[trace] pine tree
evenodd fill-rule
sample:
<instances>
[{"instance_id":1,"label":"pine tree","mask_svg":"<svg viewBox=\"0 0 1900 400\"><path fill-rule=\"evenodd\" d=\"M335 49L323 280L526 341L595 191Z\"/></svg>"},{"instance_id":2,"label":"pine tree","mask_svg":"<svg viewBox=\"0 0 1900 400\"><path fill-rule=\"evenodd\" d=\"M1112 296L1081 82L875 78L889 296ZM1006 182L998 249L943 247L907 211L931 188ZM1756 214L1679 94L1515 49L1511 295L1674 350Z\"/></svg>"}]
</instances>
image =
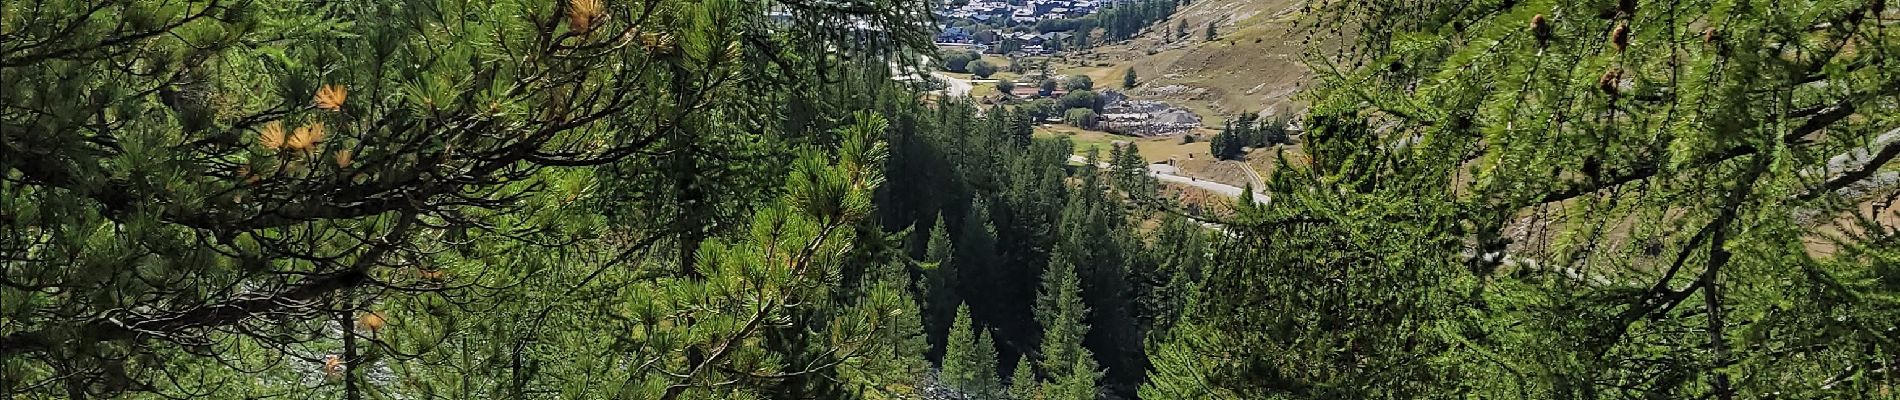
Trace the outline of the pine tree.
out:
<instances>
[{"instance_id":1,"label":"pine tree","mask_svg":"<svg viewBox=\"0 0 1900 400\"><path fill-rule=\"evenodd\" d=\"M1033 367L1026 356L1019 356L1015 369L1009 382L1009 399L1014 400L1038 400L1041 383L1036 380Z\"/></svg>"},{"instance_id":2,"label":"pine tree","mask_svg":"<svg viewBox=\"0 0 1900 400\"><path fill-rule=\"evenodd\" d=\"M956 310L956 316L947 338L939 380L947 387L970 394L978 381L979 368L975 347L975 328L969 314L968 305L959 305Z\"/></svg>"},{"instance_id":3,"label":"pine tree","mask_svg":"<svg viewBox=\"0 0 1900 400\"><path fill-rule=\"evenodd\" d=\"M1093 399L1095 395L1095 382L1101 376L1092 353L1084 347L1082 342L1089 328L1085 321L1088 311L1081 293L1080 283L1073 265L1069 264L1067 255L1059 254L1052 256L1052 262L1043 275L1042 286L1035 309L1038 319L1042 324L1043 335L1040 348L1041 358L1039 364L1051 381L1042 389L1048 399Z\"/></svg>"},{"instance_id":4,"label":"pine tree","mask_svg":"<svg viewBox=\"0 0 1900 400\"><path fill-rule=\"evenodd\" d=\"M1045 384L1042 390L1046 400L1094 400L1098 398L1098 391L1097 382L1103 375L1092 357L1075 358L1072 364L1064 368L1068 373L1060 376L1052 377L1051 381Z\"/></svg>"},{"instance_id":5,"label":"pine tree","mask_svg":"<svg viewBox=\"0 0 1900 400\"><path fill-rule=\"evenodd\" d=\"M949 338L940 380L949 387L976 399L991 399L1001 395L1003 387L997 374L997 351L989 331L971 321L967 306L960 306Z\"/></svg>"},{"instance_id":6,"label":"pine tree","mask_svg":"<svg viewBox=\"0 0 1900 400\"><path fill-rule=\"evenodd\" d=\"M1135 68L1132 66L1126 69L1122 81L1124 89L1134 89L1137 85L1137 74Z\"/></svg>"},{"instance_id":7,"label":"pine tree","mask_svg":"<svg viewBox=\"0 0 1900 400\"><path fill-rule=\"evenodd\" d=\"M1142 205L1155 194L1155 186L1152 178L1148 176L1148 164L1146 160L1140 153L1139 147L1131 143L1124 145L1118 145L1111 155L1114 177L1113 182L1116 188L1132 200Z\"/></svg>"},{"instance_id":8,"label":"pine tree","mask_svg":"<svg viewBox=\"0 0 1900 400\"><path fill-rule=\"evenodd\" d=\"M967 392L973 394L973 398L993 400L999 399L1007 394L998 374L997 362L998 354L995 343L989 330L978 326L978 333L972 346L974 350L974 376Z\"/></svg>"},{"instance_id":9,"label":"pine tree","mask_svg":"<svg viewBox=\"0 0 1900 400\"><path fill-rule=\"evenodd\" d=\"M864 61L924 50L929 17L887 5L846 9L789 2L657 1L638 6L610 1L455 2L87 1L48 0L0 5L0 209L0 284L4 389L11 398L248 398L295 392L335 398L526 398L572 390L575 376L623 383L602 398L761 398L792 379L752 380L753 373L857 387L889 365L866 359L900 341L903 289L857 282L887 278L847 264L882 177L885 119L836 109L730 118L794 104L848 85L859 66L784 54L823 54ZM852 350L824 357L826 368L777 363L811 345ZM827 327L824 335L779 335L790 324ZM605 360L638 360L658 368L627 368ZM802 16L783 24L766 22L778 11ZM867 22L849 29L822 22L857 18Z\"/></svg>"},{"instance_id":10,"label":"pine tree","mask_svg":"<svg viewBox=\"0 0 1900 400\"><path fill-rule=\"evenodd\" d=\"M944 352L946 336L950 334L958 305L963 303L956 293L959 277L955 249L952 245L945 227L949 222L940 215L929 232L925 259L919 264L924 273L924 284L919 292L925 297L923 313L926 317L926 324L930 346L929 354L940 356Z\"/></svg>"},{"instance_id":11,"label":"pine tree","mask_svg":"<svg viewBox=\"0 0 1900 400\"><path fill-rule=\"evenodd\" d=\"M1185 400L1219 398L1239 398L1235 393L1209 381L1208 377L1221 375L1219 362L1207 356L1221 351L1217 344L1210 341L1226 337L1216 332L1208 332L1204 326L1188 321L1162 337L1150 353L1152 366L1147 379L1139 389L1139 398L1158 400Z\"/></svg>"}]
</instances>

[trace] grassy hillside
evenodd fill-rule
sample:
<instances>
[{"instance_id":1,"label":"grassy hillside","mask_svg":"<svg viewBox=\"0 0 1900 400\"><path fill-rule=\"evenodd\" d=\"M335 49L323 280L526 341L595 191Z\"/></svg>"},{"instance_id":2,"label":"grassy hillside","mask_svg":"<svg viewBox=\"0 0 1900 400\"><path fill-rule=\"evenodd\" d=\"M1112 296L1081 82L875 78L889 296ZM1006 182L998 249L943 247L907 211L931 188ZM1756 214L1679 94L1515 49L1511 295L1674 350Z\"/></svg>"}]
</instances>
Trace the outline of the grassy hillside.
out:
<instances>
[{"instance_id":1,"label":"grassy hillside","mask_svg":"<svg viewBox=\"0 0 1900 400\"><path fill-rule=\"evenodd\" d=\"M1136 68L1140 86L1131 93L1134 97L1175 102L1208 116L1208 126L1218 126L1223 120L1219 115L1271 109L1282 113L1302 107L1293 96L1311 75L1299 59L1306 46L1296 26L1304 0L1199 0L1181 9L1173 18L1156 24L1140 36L1130 41L1108 45L1071 58L1062 72L1088 74L1101 85L1119 88L1125 69ZM1217 40L1206 41L1205 31L1208 24L1214 24ZM1186 21L1188 28L1184 38L1176 34L1180 21Z\"/></svg>"}]
</instances>

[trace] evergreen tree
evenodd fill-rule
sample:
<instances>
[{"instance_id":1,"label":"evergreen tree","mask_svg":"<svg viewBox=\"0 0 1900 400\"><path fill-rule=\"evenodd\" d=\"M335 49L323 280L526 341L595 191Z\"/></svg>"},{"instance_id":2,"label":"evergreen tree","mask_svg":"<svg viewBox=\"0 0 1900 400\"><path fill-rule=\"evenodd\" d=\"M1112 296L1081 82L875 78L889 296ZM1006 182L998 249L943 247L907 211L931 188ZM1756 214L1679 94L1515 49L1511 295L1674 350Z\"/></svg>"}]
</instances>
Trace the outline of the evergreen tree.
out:
<instances>
[{"instance_id":1,"label":"evergreen tree","mask_svg":"<svg viewBox=\"0 0 1900 400\"><path fill-rule=\"evenodd\" d=\"M949 223L945 218L938 217L937 222L930 230L928 239L926 256L920 266L924 272L925 284L920 292L926 300L923 308L931 350L929 354L941 356L944 350L946 336L950 333L957 308L962 302L956 292L959 276L955 252L945 227Z\"/></svg>"},{"instance_id":2,"label":"evergreen tree","mask_svg":"<svg viewBox=\"0 0 1900 400\"><path fill-rule=\"evenodd\" d=\"M988 330L971 322L968 306L960 306L950 335L940 378L944 384L972 398L983 399L990 399L1000 395L1003 388L997 375L997 352Z\"/></svg>"},{"instance_id":3,"label":"evergreen tree","mask_svg":"<svg viewBox=\"0 0 1900 400\"><path fill-rule=\"evenodd\" d=\"M1245 154L1245 147L1249 139L1246 137L1247 131L1244 127L1248 124L1246 120L1236 119L1227 122L1222 130L1215 135L1209 142L1210 152L1216 159L1225 160L1236 160L1242 158Z\"/></svg>"},{"instance_id":4,"label":"evergreen tree","mask_svg":"<svg viewBox=\"0 0 1900 400\"><path fill-rule=\"evenodd\" d=\"M1163 217L1161 227L1154 239L1155 246L1149 254L1160 262L1156 268L1139 271L1138 279L1153 291L1139 296L1144 310L1139 314L1149 318L1144 324L1151 327L1150 338L1166 338L1165 334L1180 321L1186 312L1187 305L1192 304L1194 284L1202 273L1202 267L1208 258L1207 237L1204 229L1184 216L1169 214Z\"/></svg>"},{"instance_id":5,"label":"evergreen tree","mask_svg":"<svg viewBox=\"0 0 1900 400\"><path fill-rule=\"evenodd\" d=\"M1238 211L1184 318L1158 347L1141 398L1873 398L1894 384L1892 375L1859 366L1884 364L1899 347L1853 321L1895 319L1894 286L1877 283L1892 235L1825 239L1833 229L1892 230L1870 221L1868 198L1836 189L1866 182L1870 164L1827 165L1837 155L1856 151L1881 164L1900 156L1900 145L1870 140L1894 129L1893 105L1868 99L1900 96L1892 76L1900 48L1858 46L1896 33L1895 26L1864 23L1892 13L1886 2L1757 3L1736 1L1504 2L1472 9L1468 1L1336 3L1318 8L1315 31L1356 32L1341 45L1322 65L1352 66L1327 73L1315 88L1301 143L1306 163L1282 162L1266 183L1275 200ZM1827 241L1839 253L1816 252L1809 240ZM1803 211L1833 216L1806 221Z\"/></svg>"},{"instance_id":6,"label":"evergreen tree","mask_svg":"<svg viewBox=\"0 0 1900 400\"><path fill-rule=\"evenodd\" d=\"M1009 400L1038 400L1041 384L1036 380L1033 367L1025 356L1020 355L1009 383Z\"/></svg>"},{"instance_id":7,"label":"evergreen tree","mask_svg":"<svg viewBox=\"0 0 1900 400\"><path fill-rule=\"evenodd\" d=\"M1078 371L1071 368L1078 366L1077 359L1088 358L1093 367L1093 355L1083 347L1083 340L1089 328L1085 321L1088 311L1082 296L1079 279L1073 266L1065 254L1052 255L1052 262L1044 273L1035 309L1036 315L1042 326L1039 364L1042 370L1051 380L1060 382L1077 373L1094 371Z\"/></svg>"},{"instance_id":8,"label":"evergreen tree","mask_svg":"<svg viewBox=\"0 0 1900 400\"><path fill-rule=\"evenodd\" d=\"M1137 86L1137 74L1135 68L1132 66L1125 70L1122 80L1122 85L1124 89L1132 89Z\"/></svg>"},{"instance_id":9,"label":"evergreen tree","mask_svg":"<svg viewBox=\"0 0 1900 400\"><path fill-rule=\"evenodd\" d=\"M979 327L976 339L972 346L974 350L974 375L967 392L972 394L975 399L997 400L1007 395L998 373L997 363L998 353L992 336L988 329Z\"/></svg>"},{"instance_id":10,"label":"evergreen tree","mask_svg":"<svg viewBox=\"0 0 1900 400\"><path fill-rule=\"evenodd\" d=\"M796 390L787 385L900 386L881 379L901 342L902 311L916 306L877 269L889 264L849 262L879 183L886 120L869 114L807 109L813 96L858 82L889 82L888 64L866 61L927 50L928 16L890 5L842 8L793 2L681 1L375 2L47 1L0 4L0 200L0 303L1 393L22 398L181 397L246 398L298 393L337 398L520 398L561 394L633 398L758 398ZM778 363L814 347L841 349L815 365ZM823 335L781 334L824 325ZM582 386L575 379L623 383ZM832 21L865 20L847 28Z\"/></svg>"},{"instance_id":11,"label":"evergreen tree","mask_svg":"<svg viewBox=\"0 0 1900 400\"><path fill-rule=\"evenodd\" d=\"M965 393L972 393L978 379L980 368L976 349L974 348L976 328L971 320L968 305L959 305L956 310L956 316L948 336L939 379L946 386Z\"/></svg>"},{"instance_id":12,"label":"evergreen tree","mask_svg":"<svg viewBox=\"0 0 1900 400\"><path fill-rule=\"evenodd\" d=\"M1072 365L1062 368L1070 372L1060 376L1052 377L1050 382L1045 384L1042 390L1045 400L1094 400L1099 397L1098 393L1097 382L1103 374L1099 371L1096 363L1092 357L1082 357L1074 359Z\"/></svg>"},{"instance_id":13,"label":"evergreen tree","mask_svg":"<svg viewBox=\"0 0 1900 400\"><path fill-rule=\"evenodd\" d=\"M1155 195L1156 191L1153 178L1149 177L1148 162L1140 153L1139 147L1132 143L1120 145L1112 152L1112 163L1114 176L1113 183L1116 189L1125 195L1132 201L1145 204Z\"/></svg>"},{"instance_id":14,"label":"evergreen tree","mask_svg":"<svg viewBox=\"0 0 1900 400\"><path fill-rule=\"evenodd\" d=\"M1141 399L1172 400L1241 398L1234 391L1226 388L1208 378L1222 375L1220 361L1211 356L1222 352L1221 343L1215 341L1230 337L1185 318L1183 324L1163 335L1151 357L1152 366L1147 381L1142 384L1138 392Z\"/></svg>"}]
</instances>

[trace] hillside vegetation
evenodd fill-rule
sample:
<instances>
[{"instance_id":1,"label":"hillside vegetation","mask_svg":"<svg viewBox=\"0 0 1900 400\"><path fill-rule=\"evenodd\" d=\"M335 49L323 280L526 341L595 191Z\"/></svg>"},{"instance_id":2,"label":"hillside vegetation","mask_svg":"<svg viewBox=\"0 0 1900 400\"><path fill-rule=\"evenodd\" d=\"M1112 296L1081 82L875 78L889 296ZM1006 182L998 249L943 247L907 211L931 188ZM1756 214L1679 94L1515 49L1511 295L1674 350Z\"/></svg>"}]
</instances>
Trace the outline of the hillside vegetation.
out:
<instances>
[{"instance_id":1,"label":"hillside vegetation","mask_svg":"<svg viewBox=\"0 0 1900 400\"><path fill-rule=\"evenodd\" d=\"M1300 27L1304 0L1204 0L1190 3L1169 19L1158 23L1133 40L1100 47L1077 57L1082 65L1071 71L1087 74L1099 82L1119 82L1124 69L1136 68L1140 86L1130 94L1137 98L1178 102L1212 118L1208 120L1209 127L1218 127L1221 115L1271 109L1284 112L1303 108L1294 96L1303 83L1311 80L1312 75L1301 61L1306 30ZM1216 40L1208 41L1205 34L1209 23L1215 27ZM1183 20L1188 24L1183 38L1177 29Z\"/></svg>"}]
</instances>

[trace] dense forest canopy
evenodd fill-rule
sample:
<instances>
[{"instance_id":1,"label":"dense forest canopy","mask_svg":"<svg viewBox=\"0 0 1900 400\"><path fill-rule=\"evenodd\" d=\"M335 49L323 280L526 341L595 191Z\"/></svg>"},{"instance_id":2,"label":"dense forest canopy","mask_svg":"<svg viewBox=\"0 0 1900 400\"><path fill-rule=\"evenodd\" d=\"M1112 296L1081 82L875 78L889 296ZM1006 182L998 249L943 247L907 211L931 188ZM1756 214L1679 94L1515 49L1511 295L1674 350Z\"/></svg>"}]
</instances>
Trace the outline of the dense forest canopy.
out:
<instances>
[{"instance_id":1,"label":"dense forest canopy","mask_svg":"<svg viewBox=\"0 0 1900 400\"><path fill-rule=\"evenodd\" d=\"M1036 134L1044 112L933 94L914 77L931 61L932 1L520 0L466 1L23 0L0 3L0 398L131 398L1014 399L1529 398L1893 398L1900 395L1900 63L1900 7L1881 1L1437 1L1309 2L1300 15L1318 80L1298 95L1310 106L1289 132L1282 116L1237 118L1213 140L1224 159L1254 147L1288 144L1258 191L1221 208L1178 202L1134 145L1089 146ZM1113 41L1166 30L1180 2L1126 1L1095 17Z\"/></svg>"}]
</instances>

